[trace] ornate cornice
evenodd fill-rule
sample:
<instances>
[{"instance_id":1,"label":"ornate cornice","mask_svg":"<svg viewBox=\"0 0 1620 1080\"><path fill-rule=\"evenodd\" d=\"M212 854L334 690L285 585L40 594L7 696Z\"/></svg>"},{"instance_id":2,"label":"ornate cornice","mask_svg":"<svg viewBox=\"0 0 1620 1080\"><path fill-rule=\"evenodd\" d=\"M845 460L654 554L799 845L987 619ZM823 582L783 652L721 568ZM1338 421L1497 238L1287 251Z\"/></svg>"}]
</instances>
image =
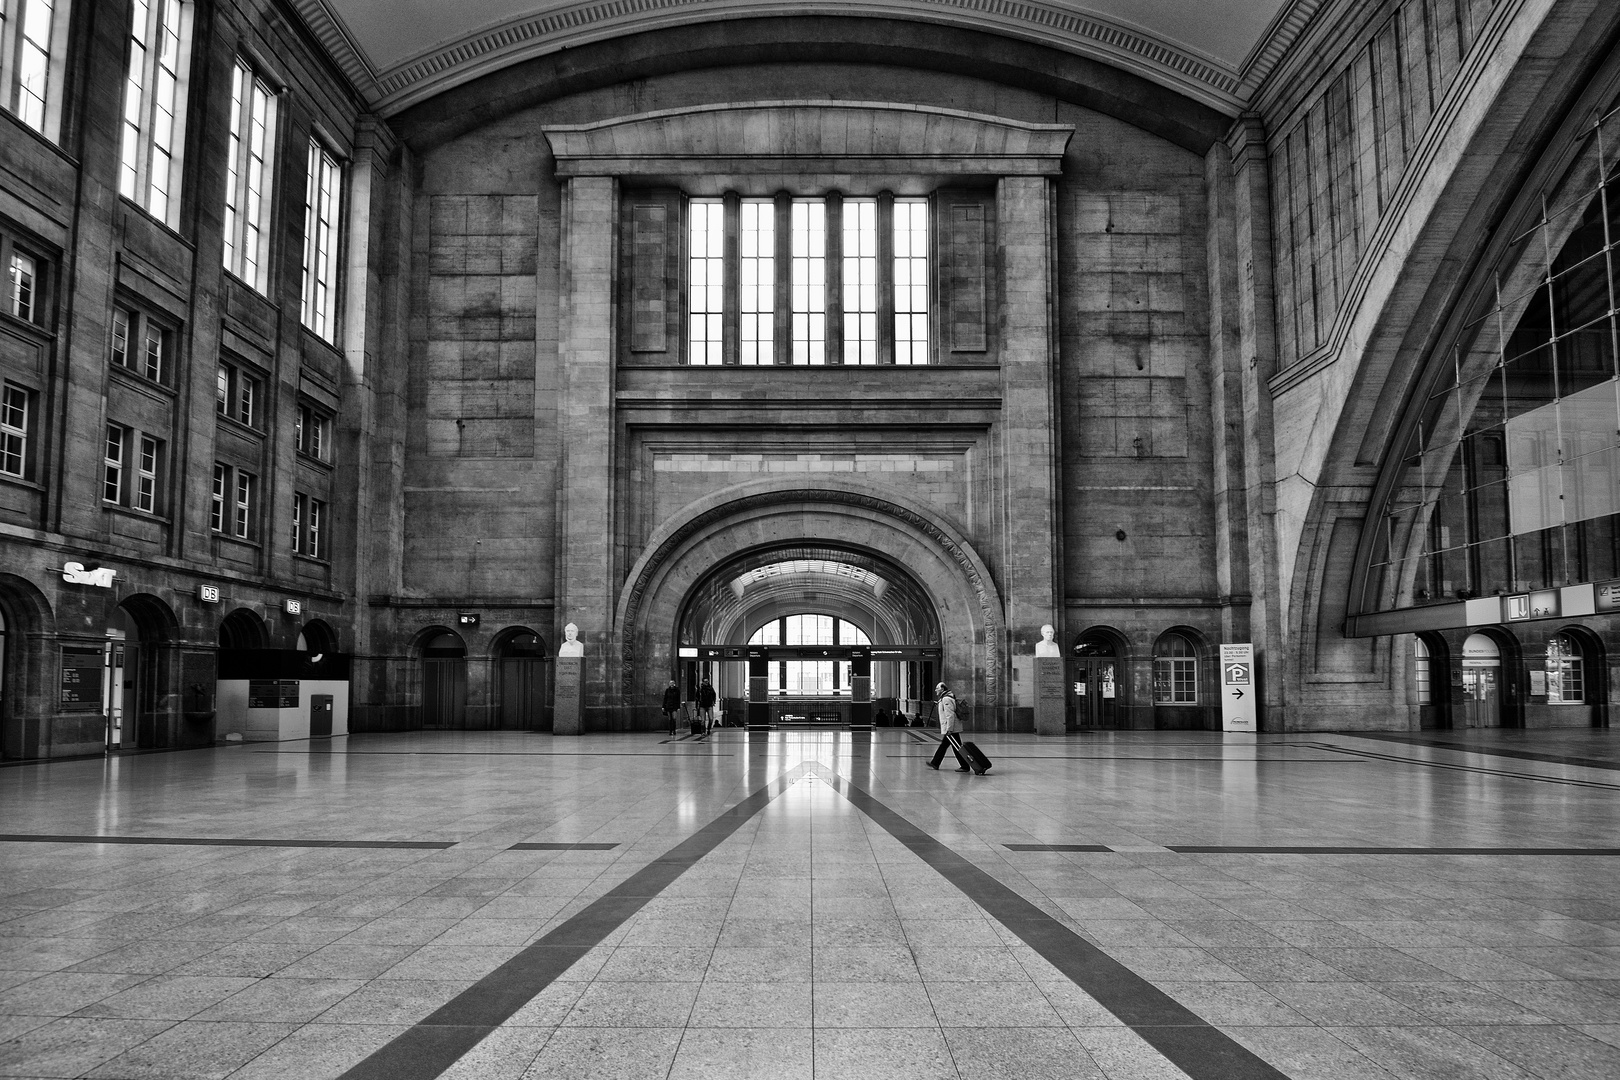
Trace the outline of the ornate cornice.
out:
<instances>
[{"instance_id":1,"label":"ornate cornice","mask_svg":"<svg viewBox=\"0 0 1620 1080\"><path fill-rule=\"evenodd\" d=\"M445 90L514 63L615 36L706 21L776 15L838 15L897 18L984 29L1087 56L1141 76L1231 116L1241 112L1249 79L1225 62L1102 15L1078 12L1066 4L1033 0L814 0L808 3L783 0L582 0L553 2L540 11L485 28L381 70L371 63L327 0L291 0L299 12L373 109L388 117Z\"/></svg>"}]
</instances>

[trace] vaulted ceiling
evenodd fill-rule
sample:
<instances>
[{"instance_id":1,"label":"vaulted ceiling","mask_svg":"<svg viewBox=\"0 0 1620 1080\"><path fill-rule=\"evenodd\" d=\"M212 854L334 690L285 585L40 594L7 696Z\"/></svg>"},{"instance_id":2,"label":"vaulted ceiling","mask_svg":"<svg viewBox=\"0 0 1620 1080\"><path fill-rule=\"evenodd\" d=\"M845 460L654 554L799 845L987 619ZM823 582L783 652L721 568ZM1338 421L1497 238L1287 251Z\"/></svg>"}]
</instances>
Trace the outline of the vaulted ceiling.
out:
<instances>
[{"instance_id":1,"label":"vaulted ceiling","mask_svg":"<svg viewBox=\"0 0 1620 1080\"><path fill-rule=\"evenodd\" d=\"M291 0L373 108L390 116L452 87L513 64L562 49L644 31L711 21L775 15L834 15L887 18L980 29L1065 50L1127 70L1228 115L1237 114L1323 0L800 0L454 0Z\"/></svg>"}]
</instances>

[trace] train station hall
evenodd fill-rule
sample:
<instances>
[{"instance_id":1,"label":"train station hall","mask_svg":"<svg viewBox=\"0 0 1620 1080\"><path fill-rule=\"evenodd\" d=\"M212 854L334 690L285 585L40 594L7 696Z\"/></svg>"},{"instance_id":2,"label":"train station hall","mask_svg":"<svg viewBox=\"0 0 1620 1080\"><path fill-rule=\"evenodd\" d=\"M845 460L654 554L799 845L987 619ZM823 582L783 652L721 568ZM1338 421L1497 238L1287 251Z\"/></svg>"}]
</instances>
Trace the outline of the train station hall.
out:
<instances>
[{"instance_id":1,"label":"train station hall","mask_svg":"<svg viewBox=\"0 0 1620 1080\"><path fill-rule=\"evenodd\" d=\"M1589 0L0 0L0 1009L0 1079L207 1080L1613 1080L1620 1068L1620 481L1620 4Z\"/></svg>"}]
</instances>

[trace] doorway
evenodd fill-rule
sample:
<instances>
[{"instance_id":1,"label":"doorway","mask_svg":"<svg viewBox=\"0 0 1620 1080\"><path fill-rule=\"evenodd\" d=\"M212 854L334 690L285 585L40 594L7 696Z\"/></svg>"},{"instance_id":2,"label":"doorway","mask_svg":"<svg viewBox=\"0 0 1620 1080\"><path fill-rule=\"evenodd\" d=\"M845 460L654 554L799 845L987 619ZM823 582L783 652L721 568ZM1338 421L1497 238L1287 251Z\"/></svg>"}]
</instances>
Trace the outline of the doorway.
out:
<instances>
[{"instance_id":1,"label":"doorway","mask_svg":"<svg viewBox=\"0 0 1620 1080\"><path fill-rule=\"evenodd\" d=\"M498 705L498 725L502 730L550 731L549 695L547 691L549 666L543 641L533 632L524 627L508 632L496 645L496 690Z\"/></svg>"},{"instance_id":2,"label":"doorway","mask_svg":"<svg viewBox=\"0 0 1620 1080\"><path fill-rule=\"evenodd\" d=\"M422 677L422 727L430 729L462 729L466 727L467 671L465 646L459 635L447 630L440 630L429 637L421 649Z\"/></svg>"},{"instance_id":3,"label":"doorway","mask_svg":"<svg viewBox=\"0 0 1620 1080\"><path fill-rule=\"evenodd\" d=\"M1070 688L1069 724L1072 728L1085 729L1112 728L1117 726L1118 662L1116 647L1112 641L1104 637L1086 636L1074 647L1068 665Z\"/></svg>"},{"instance_id":4,"label":"doorway","mask_svg":"<svg viewBox=\"0 0 1620 1080\"><path fill-rule=\"evenodd\" d=\"M1493 728L1503 726L1503 674L1501 651L1497 642L1486 633L1473 633L1464 641L1461 657L1458 717L1462 728Z\"/></svg>"}]
</instances>

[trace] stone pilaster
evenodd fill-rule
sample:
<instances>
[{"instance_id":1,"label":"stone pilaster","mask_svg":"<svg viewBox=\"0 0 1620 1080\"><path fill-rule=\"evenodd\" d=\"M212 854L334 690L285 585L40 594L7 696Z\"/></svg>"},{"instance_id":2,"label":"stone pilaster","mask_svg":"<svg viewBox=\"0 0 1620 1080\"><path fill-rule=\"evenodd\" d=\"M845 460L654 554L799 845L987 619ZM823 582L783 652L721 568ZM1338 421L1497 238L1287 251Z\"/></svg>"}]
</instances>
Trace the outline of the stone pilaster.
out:
<instances>
[{"instance_id":1,"label":"stone pilaster","mask_svg":"<svg viewBox=\"0 0 1620 1080\"><path fill-rule=\"evenodd\" d=\"M618 653L609 643L615 598L613 553L615 548L614 493L614 387L615 323L613 301L617 244L617 182L611 177L582 176L567 180L562 197L558 421L560 447L559 494L560 540L556 588L557 640L563 625L575 622L585 649L582 730L601 730L606 719L609 665Z\"/></svg>"},{"instance_id":2,"label":"stone pilaster","mask_svg":"<svg viewBox=\"0 0 1620 1080\"><path fill-rule=\"evenodd\" d=\"M1003 274L1001 324L1002 411L998 444L1003 496L1000 514L1003 590L1010 654L1031 652L1044 623L1059 624L1057 573L1059 557L1056 373L1054 216L1051 183L1046 177L1004 177L997 188L998 233Z\"/></svg>"},{"instance_id":3,"label":"stone pilaster","mask_svg":"<svg viewBox=\"0 0 1620 1080\"><path fill-rule=\"evenodd\" d=\"M1276 370L1277 355L1268 156L1263 125L1257 116L1245 115L1233 126L1226 140L1231 155L1233 262L1236 272L1238 414L1219 430L1224 438L1236 438L1245 449L1242 461L1243 507L1251 601L1249 623L1261 693L1260 730L1283 730L1282 658L1286 656L1281 592L1278 577L1273 409L1269 383ZM1240 429L1230 421L1241 419Z\"/></svg>"}]
</instances>

